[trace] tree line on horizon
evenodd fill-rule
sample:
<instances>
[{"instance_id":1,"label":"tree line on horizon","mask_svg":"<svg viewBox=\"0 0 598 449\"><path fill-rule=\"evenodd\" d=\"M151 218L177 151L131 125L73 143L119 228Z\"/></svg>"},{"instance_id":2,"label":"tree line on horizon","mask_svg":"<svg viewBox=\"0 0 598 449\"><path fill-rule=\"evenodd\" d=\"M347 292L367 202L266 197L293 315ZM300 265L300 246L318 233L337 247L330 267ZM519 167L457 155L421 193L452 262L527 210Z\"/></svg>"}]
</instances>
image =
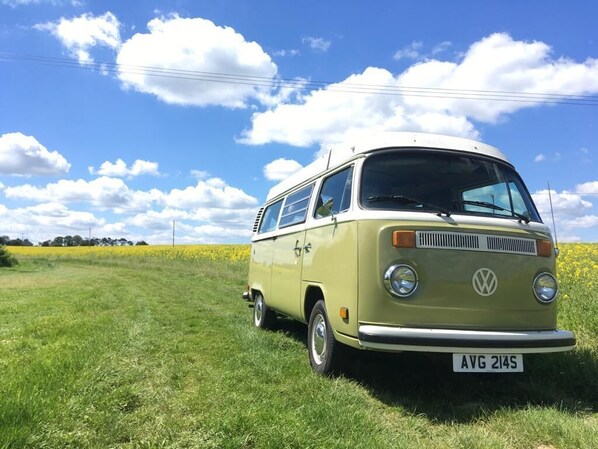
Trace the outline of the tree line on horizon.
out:
<instances>
[{"instance_id":1,"label":"tree line on horizon","mask_svg":"<svg viewBox=\"0 0 598 449\"><path fill-rule=\"evenodd\" d=\"M80 235L76 235L72 236L68 235L66 236L58 236L51 240L47 240L42 242L38 242L37 246L46 247L62 247L85 246L121 246L147 245L149 244L142 240L135 243L124 238L118 238L104 237L100 238L96 237L90 239L81 237ZM0 246L36 246L35 244L28 239L19 239L21 238L12 239L8 236L0 236Z\"/></svg>"}]
</instances>

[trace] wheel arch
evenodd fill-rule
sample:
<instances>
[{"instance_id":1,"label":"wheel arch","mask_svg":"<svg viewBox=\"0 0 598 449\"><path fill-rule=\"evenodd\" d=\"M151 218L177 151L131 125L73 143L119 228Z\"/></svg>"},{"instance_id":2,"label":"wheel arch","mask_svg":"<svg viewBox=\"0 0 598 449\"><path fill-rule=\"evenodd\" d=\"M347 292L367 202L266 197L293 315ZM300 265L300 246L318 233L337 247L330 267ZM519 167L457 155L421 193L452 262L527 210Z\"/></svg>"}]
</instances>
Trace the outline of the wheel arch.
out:
<instances>
[{"instance_id":1,"label":"wheel arch","mask_svg":"<svg viewBox=\"0 0 598 449\"><path fill-rule=\"evenodd\" d=\"M259 294L263 296L261 297L264 297L264 295L261 288L258 287L260 286L254 287L252 286L250 289L251 297L251 301L255 301L255 297Z\"/></svg>"},{"instance_id":2,"label":"wheel arch","mask_svg":"<svg viewBox=\"0 0 598 449\"><path fill-rule=\"evenodd\" d=\"M324 292L321 286L317 285L309 285L307 288L305 293L303 311L304 315L304 319L306 322L309 321L310 316L313 309L316 304L319 300L323 300L325 303L325 297Z\"/></svg>"}]
</instances>

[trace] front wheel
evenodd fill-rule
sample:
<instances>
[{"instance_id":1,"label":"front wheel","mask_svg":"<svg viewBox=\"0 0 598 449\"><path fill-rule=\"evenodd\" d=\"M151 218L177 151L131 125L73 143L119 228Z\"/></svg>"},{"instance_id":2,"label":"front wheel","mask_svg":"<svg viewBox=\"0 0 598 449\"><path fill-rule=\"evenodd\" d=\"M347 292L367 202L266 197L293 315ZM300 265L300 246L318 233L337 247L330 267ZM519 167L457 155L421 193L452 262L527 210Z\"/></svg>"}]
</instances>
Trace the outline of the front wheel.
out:
<instances>
[{"instance_id":1,"label":"front wheel","mask_svg":"<svg viewBox=\"0 0 598 449\"><path fill-rule=\"evenodd\" d=\"M339 367L342 357L342 345L337 342L334 337L333 331L327 318L324 300L319 300L312 310L308 326L308 349L311 366L314 370L320 374L331 374Z\"/></svg>"},{"instance_id":2,"label":"front wheel","mask_svg":"<svg viewBox=\"0 0 598 449\"><path fill-rule=\"evenodd\" d=\"M253 317L254 325L259 328L264 329L270 329L274 328L276 321L276 313L267 306L261 293L257 293L254 301L253 312Z\"/></svg>"}]
</instances>

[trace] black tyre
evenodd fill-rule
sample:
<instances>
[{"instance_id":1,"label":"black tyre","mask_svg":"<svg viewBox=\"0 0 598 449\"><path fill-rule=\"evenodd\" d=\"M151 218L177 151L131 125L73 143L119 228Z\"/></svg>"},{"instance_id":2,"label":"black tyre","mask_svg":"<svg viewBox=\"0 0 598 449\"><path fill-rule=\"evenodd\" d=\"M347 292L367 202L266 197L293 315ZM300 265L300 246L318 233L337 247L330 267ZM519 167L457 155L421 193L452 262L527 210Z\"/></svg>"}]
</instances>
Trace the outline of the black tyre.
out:
<instances>
[{"instance_id":1,"label":"black tyre","mask_svg":"<svg viewBox=\"0 0 598 449\"><path fill-rule=\"evenodd\" d=\"M276 313L267 306L261 293L257 293L254 300L253 317L254 325L259 328L264 329L273 329L276 323Z\"/></svg>"},{"instance_id":2,"label":"black tyre","mask_svg":"<svg viewBox=\"0 0 598 449\"><path fill-rule=\"evenodd\" d=\"M343 356L343 346L335 340L333 331L328 321L324 301L320 299L312 310L308 326L308 349L310 362L313 369L320 374L332 374L340 367Z\"/></svg>"}]
</instances>

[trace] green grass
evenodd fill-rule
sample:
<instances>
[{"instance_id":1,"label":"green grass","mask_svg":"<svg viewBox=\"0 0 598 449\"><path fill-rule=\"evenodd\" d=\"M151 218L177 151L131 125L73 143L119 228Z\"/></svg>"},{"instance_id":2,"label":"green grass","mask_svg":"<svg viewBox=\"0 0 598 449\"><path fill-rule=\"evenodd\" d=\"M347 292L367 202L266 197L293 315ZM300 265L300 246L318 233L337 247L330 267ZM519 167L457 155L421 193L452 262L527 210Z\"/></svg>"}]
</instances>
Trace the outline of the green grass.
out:
<instances>
[{"instance_id":1,"label":"green grass","mask_svg":"<svg viewBox=\"0 0 598 449\"><path fill-rule=\"evenodd\" d=\"M595 339L598 320L598 295L571 285L562 287L572 296L584 294L578 313L574 302L564 304L566 321L560 326L574 329L580 336L580 347L572 353L526 356L526 373L505 376L452 374L450 355L351 353L351 363L342 377L331 378L319 377L310 370L305 343L306 326L282 319L278 331L264 332L251 327L250 311L240 297L246 281L245 263L207 262L191 266L179 261L161 265L131 258L90 262L83 259L38 260L21 258L19 267L0 270L0 448L172 447L191 448L335 448L598 448L598 350Z\"/></svg>"}]
</instances>

